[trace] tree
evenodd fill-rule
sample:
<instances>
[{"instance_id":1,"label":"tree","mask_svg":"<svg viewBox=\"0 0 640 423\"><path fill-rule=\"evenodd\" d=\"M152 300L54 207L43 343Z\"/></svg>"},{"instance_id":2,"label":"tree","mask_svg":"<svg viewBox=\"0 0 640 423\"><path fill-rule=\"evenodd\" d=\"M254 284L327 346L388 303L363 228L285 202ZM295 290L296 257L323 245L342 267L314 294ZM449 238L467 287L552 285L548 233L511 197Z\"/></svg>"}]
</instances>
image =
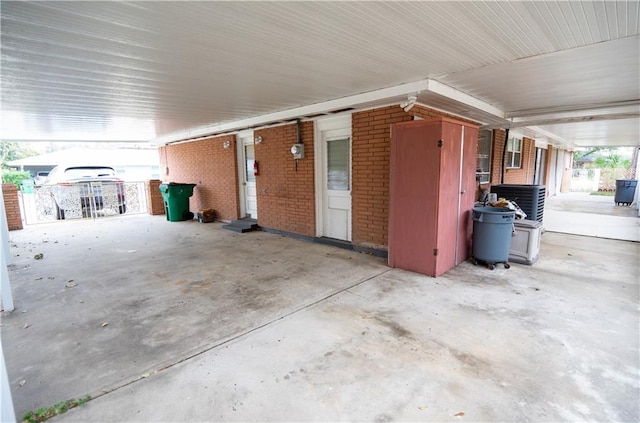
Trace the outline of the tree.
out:
<instances>
[{"instance_id":1,"label":"tree","mask_svg":"<svg viewBox=\"0 0 640 423\"><path fill-rule=\"evenodd\" d=\"M601 156L596 158L594 162L598 168L602 168L621 169L619 168L629 169L631 165L631 160L623 158L623 157L616 153L606 156Z\"/></svg>"},{"instance_id":2,"label":"tree","mask_svg":"<svg viewBox=\"0 0 640 423\"><path fill-rule=\"evenodd\" d=\"M594 153L599 151L606 150L606 147L592 147L585 150L579 149L581 150L576 150L574 153L574 161L577 161Z\"/></svg>"},{"instance_id":3,"label":"tree","mask_svg":"<svg viewBox=\"0 0 640 423\"><path fill-rule=\"evenodd\" d=\"M0 141L0 163L3 168L7 168L7 162L35 155L38 154L22 144L16 142Z\"/></svg>"},{"instance_id":4,"label":"tree","mask_svg":"<svg viewBox=\"0 0 640 423\"><path fill-rule=\"evenodd\" d=\"M2 183L12 183L18 186L20 186L25 179L29 179L31 177L30 172L26 171L20 171L8 169L2 169Z\"/></svg>"},{"instance_id":5,"label":"tree","mask_svg":"<svg viewBox=\"0 0 640 423\"><path fill-rule=\"evenodd\" d=\"M19 171L11 169L7 164L7 162L31 156L38 154L20 143L14 142L0 141L0 172L2 175L2 183L13 183L17 185L21 184L23 180L28 178L31 176L29 172Z\"/></svg>"},{"instance_id":6,"label":"tree","mask_svg":"<svg viewBox=\"0 0 640 423\"><path fill-rule=\"evenodd\" d=\"M587 158L593 154L597 157L601 152L606 152L608 148L604 147L584 147L576 149L573 153L573 168L578 169L583 168L585 162L593 162L595 159L588 160ZM599 153L595 155L594 153Z\"/></svg>"}]
</instances>

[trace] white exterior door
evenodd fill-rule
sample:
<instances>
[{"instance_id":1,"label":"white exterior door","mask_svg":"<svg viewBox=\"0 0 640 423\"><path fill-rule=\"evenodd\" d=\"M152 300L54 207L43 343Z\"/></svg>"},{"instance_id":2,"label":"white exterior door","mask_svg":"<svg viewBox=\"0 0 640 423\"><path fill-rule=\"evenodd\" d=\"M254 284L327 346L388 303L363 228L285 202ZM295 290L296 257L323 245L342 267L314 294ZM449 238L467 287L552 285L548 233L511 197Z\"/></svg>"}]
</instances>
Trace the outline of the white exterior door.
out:
<instances>
[{"instance_id":1,"label":"white exterior door","mask_svg":"<svg viewBox=\"0 0 640 423\"><path fill-rule=\"evenodd\" d=\"M241 160L239 180L241 181L240 194L242 200L241 205L241 212L242 217L250 217L254 219L258 219L257 200L256 177L254 174L255 153L254 146L254 141L253 132L239 135L240 141L238 144L241 150L239 156Z\"/></svg>"},{"instance_id":2,"label":"white exterior door","mask_svg":"<svg viewBox=\"0 0 640 423\"><path fill-rule=\"evenodd\" d=\"M342 240L351 241L351 146L350 127L342 129L334 129L321 131L322 171L322 236Z\"/></svg>"}]
</instances>

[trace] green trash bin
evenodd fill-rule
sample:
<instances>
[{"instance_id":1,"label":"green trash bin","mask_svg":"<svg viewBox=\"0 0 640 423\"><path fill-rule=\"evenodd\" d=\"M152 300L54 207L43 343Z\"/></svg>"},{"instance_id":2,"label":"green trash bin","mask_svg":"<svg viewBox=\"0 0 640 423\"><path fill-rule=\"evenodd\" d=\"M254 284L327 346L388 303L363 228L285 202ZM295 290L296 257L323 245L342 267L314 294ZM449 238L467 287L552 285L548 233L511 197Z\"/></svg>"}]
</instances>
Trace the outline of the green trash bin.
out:
<instances>
[{"instance_id":1,"label":"green trash bin","mask_svg":"<svg viewBox=\"0 0 640 423\"><path fill-rule=\"evenodd\" d=\"M193 219L194 214L189 211L189 199L193 194L193 189L197 184L173 183L161 184L159 189L163 197L165 210L166 219L173 222L189 220Z\"/></svg>"}]
</instances>

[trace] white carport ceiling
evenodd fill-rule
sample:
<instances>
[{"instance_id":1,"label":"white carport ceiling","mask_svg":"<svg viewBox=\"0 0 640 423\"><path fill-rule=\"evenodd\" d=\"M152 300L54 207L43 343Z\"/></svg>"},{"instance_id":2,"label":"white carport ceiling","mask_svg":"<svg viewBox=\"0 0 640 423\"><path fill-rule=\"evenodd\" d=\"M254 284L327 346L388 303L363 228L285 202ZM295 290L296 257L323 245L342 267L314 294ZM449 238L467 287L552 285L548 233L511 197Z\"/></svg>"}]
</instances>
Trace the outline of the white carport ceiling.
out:
<instances>
[{"instance_id":1,"label":"white carport ceiling","mask_svg":"<svg viewBox=\"0 0 640 423\"><path fill-rule=\"evenodd\" d=\"M20 140L130 140L153 139L160 143L345 108L398 103L417 93L419 103L471 117L491 128L506 127L554 144L570 146L613 145L640 145L640 1L416 2L4 2L0 3L2 47L2 138Z\"/></svg>"}]
</instances>

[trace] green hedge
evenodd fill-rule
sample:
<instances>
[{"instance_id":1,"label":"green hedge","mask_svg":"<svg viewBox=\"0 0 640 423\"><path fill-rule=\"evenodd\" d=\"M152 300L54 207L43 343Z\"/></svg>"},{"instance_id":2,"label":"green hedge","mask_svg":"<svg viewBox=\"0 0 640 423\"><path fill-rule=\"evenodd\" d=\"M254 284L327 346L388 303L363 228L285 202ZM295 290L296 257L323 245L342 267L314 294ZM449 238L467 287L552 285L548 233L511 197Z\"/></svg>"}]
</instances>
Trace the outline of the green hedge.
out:
<instances>
[{"instance_id":1,"label":"green hedge","mask_svg":"<svg viewBox=\"0 0 640 423\"><path fill-rule=\"evenodd\" d=\"M20 187L23 180L31 178L30 172L26 171L9 170L3 169L2 172L2 183L12 183Z\"/></svg>"}]
</instances>

